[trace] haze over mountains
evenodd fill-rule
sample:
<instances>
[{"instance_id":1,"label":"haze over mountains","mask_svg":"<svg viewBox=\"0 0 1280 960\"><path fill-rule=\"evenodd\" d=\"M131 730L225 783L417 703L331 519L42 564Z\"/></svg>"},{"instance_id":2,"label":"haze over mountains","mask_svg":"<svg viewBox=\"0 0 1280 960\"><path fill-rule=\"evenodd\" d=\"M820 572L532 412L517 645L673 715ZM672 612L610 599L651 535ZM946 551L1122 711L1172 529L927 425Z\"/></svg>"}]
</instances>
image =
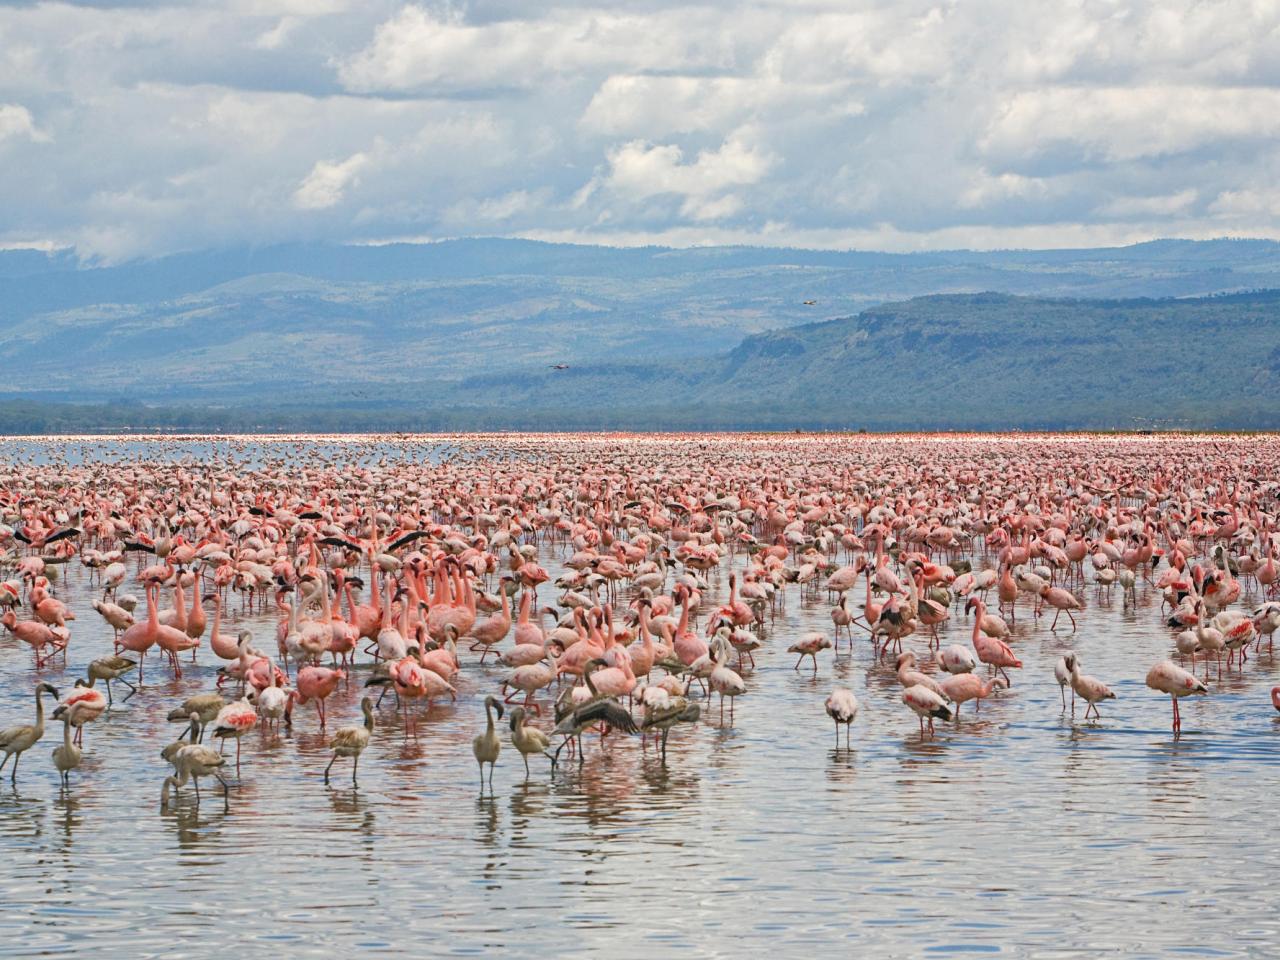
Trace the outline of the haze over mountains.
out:
<instances>
[{"instance_id":1,"label":"haze over mountains","mask_svg":"<svg viewBox=\"0 0 1280 960\"><path fill-rule=\"evenodd\" d=\"M0 252L0 360L10 375L0 380L0 399L82 404L78 411L9 403L0 425L9 430L170 425L204 429L695 427L1133 427L1139 418L1198 427L1280 426L1280 296L1253 292L1280 288L1280 244L1268 241L1161 241L1118 249L884 254L747 248L631 249L548 244L516 240L461 240L423 245L370 246L302 245L196 253L102 268L83 268L68 256L18 251Z\"/></svg>"}]
</instances>

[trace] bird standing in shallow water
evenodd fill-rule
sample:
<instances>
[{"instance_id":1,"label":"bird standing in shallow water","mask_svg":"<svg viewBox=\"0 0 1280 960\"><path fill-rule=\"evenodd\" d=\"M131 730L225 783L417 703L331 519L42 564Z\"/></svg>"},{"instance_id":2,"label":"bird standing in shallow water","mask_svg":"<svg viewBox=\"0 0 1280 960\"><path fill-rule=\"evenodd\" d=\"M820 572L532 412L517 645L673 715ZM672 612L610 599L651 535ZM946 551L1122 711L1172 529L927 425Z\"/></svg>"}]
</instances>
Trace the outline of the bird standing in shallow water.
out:
<instances>
[{"instance_id":1,"label":"bird standing in shallow water","mask_svg":"<svg viewBox=\"0 0 1280 960\"><path fill-rule=\"evenodd\" d=\"M56 720L67 716L71 725L76 729L75 740L78 745L82 745L84 725L97 719L107 708L107 698L81 680L76 680L75 687L69 696L58 705L51 717Z\"/></svg>"},{"instance_id":2,"label":"bird standing in shallow water","mask_svg":"<svg viewBox=\"0 0 1280 960\"><path fill-rule=\"evenodd\" d=\"M498 720L503 716L503 708L500 699L491 695L486 697L485 704L487 723L485 731L474 738L472 744L474 754L480 769L481 792L483 796L485 786L484 765L489 763L489 789L492 794L492 776L501 748L501 742L496 731L494 713L496 712Z\"/></svg>"},{"instance_id":3,"label":"bird standing in shallow water","mask_svg":"<svg viewBox=\"0 0 1280 960\"><path fill-rule=\"evenodd\" d=\"M594 685L592 675L596 668L606 664L602 659L593 658L584 665L583 679L589 693L589 699L570 708L560 716L551 736L561 735L565 738L557 748L556 757L566 743L576 740L579 765L584 762L581 735L583 731L597 723L629 733L635 733L639 730L630 713L615 698L603 696Z\"/></svg>"},{"instance_id":4,"label":"bird standing in shallow water","mask_svg":"<svg viewBox=\"0 0 1280 960\"><path fill-rule=\"evenodd\" d=\"M1149 688L1171 695L1173 710L1173 731L1176 737L1181 731L1181 723L1178 699L1183 696L1208 693L1206 684L1193 675L1170 661L1164 661L1153 666L1146 677L1146 684Z\"/></svg>"},{"instance_id":5,"label":"bird standing in shallow water","mask_svg":"<svg viewBox=\"0 0 1280 960\"><path fill-rule=\"evenodd\" d=\"M1072 713L1074 717L1074 706L1076 694L1087 701L1087 705L1084 717L1088 719L1090 709L1093 710L1095 718L1100 718L1097 708L1097 703L1104 699L1114 699L1115 695L1108 686L1093 676L1084 675L1080 672L1078 656L1074 653L1070 653L1065 657L1070 673L1070 682L1073 690Z\"/></svg>"},{"instance_id":6,"label":"bird standing in shallow water","mask_svg":"<svg viewBox=\"0 0 1280 960\"><path fill-rule=\"evenodd\" d=\"M224 811L229 810L229 786L219 770L226 764L224 758L215 751L200 744L188 744L179 748L173 756L172 761L177 771L177 776L168 776L162 784L161 805L162 811L168 807L171 787L176 790L190 780L194 783L197 807L200 801L199 777L212 776L222 784L224 793Z\"/></svg>"},{"instance_id":7,"label":"bird standing in shallow water","mask_svg":"<svg viewBox=\"0 0 1280 960\"><path fill-rule=\"evenodd\" d=\"M844 724L846 748L849 744L849 731L858 714L859 706L856 696L848 688L835 688L825 701L825 708L826 714L834 720L836 732L836 743L838 748L839 740L840 726Z\"/></svg>"},{"instance_id":8,"label":"bird standing in shallow water","mask_svg":"<svg viewBox=\"0 0 1280 960\"><path fill-rule=\"evenodd\" d=\"M62 716L64 731L63 743L52 751L52 756L55 768L59 771L62 789L69 788L69 771L79 766L82 756L82 749L73 742L71 732L71 715L69 711L64 711Z\"/></svg>"},{"instance_id":9,"label":"bird standing in shallow water","mask_svg":"<svg viewBox=\"0 0 1280 960\"><path fill-rule=\"evenodd\" d=\"M545 755L554 762L554 758L547 752L550 745L550 739L544 731L525 723L526 712L524 707L516 706L510 712L510 726L512 743L521 755L526 771L526 778L529 774L528 756L541 753Z\"/></svg>"},{"instance_id":10,"label":"bird standing in shallow water","mask_svg":"<svg viewBox=\"0 0 1280 960\"><path fill-rule=\"evenodd\" d=\"M36 710L36 720L34 724L11 727L0 731L0 748L5 754L3 761L0 761L0 771L12 756L14 761L11 770L11 783L16 785L16 772L20 756L42 738L45 727L42 694L47 692L56 698L59 692L49 683L41 681L35 688Z\"/></svg>"},{"instance_id":11,"label":"bird standing in shallow water","mask_svg":"<svg viewBox=\"0 0 1280 960\"><path fill-rule=\"evenodd\" d=\"M940 684L940 691L944 697L952 701L955 720L959 722L960 708L963 703L973 699L975 703L975 712L979 712L981 700L990 696L995 690L1007 687L1005 680L1000 677L991 677L985 681L980 677L970 672L946 677Z\"/></svg>"},{"instance_id":12,"label":"bird standing in shallow water","mask_svg":"<svg viewBox=\"0 0 1280 960\"><path fill-rule=\"evenodd\" d=\"M788 652L799 653L794 669L798 670L804 656L810 656L813 660L815 674L817 670L817 653L822 650L832 648L832 643L822 632L812 632L804 636L788 648Z\"/></svg>"},{"instance_id":13,"label":"bird standing in shallow water","mask_svg":"<svg viewBox=\"0 0 1280 960\"><path fill-rule=\"evenodd\" d=\"M238 776L240 768L241 738L258 724L257 711L246 696L223 707L215 717L211 725L212 734L224 743L227 738L233 738L236 743L236 767Z\"/></svg>"},{"instance_id":14,"label":"bird standing in shallow water","mask_svg":"<svg viewBox=\"0 0 1280 960\"><path fill-rule=\"evenodd\" d=\"M664 765L667 757L667 742L671 728L681 723L694 723L700 718L700 705L689 701L686 695L678 695L672 696L663 690L651 699L646 698L643 717L640 726L640 731L657 730L661 731L661 754Z\"/></svg>"},{"instance_id":15,"label":"bird standing in shallow water","mask_svg":"<svg viewBox=\"0 0 1280 960\"><path fill-rule=\"evenodd\" d=\"M137 662L131 659L115 655L109 655L91 661L87 669L88 679L88 686L92 687L96 680L102 679L107 690L109 706L113 704L113 696L111 686L111 680L117 680L129 687L130 693L124 698L125 702L136 693L138 688L128 681L124 679L124 675L136 668Z\"/></svg>"},{"instance_id":16,"label":"bird standing in shallow water","mask_svg":"<svg viewBox=\"0 0 1280 960\"><path fill-rule=\"evenodd\" d=\"M902 701L919 717L921 738L925 732L925 721L927 720L930 737L934 734L934 719L950 720L952 714L943 697L924 685L916 685L903 690Z\"/></svg>"},{"instance_id":17,"label":"bird standing in shallow water","mask_svg":"<svg viewBox=\"0 0 1280 960\"><path fill-rule=\"evenodd\" d=\"M331 747L334 753L324 772L324 782L329 783L330 769L339 757L349 757L353 759L352 784L357 785L357 773L359 757L368 745L374 728L374 719L372 699L366 696L361 700L361 708L364 718L363 724L341 728L335 734L331 742Z\"/></svg>"}]
</instances>

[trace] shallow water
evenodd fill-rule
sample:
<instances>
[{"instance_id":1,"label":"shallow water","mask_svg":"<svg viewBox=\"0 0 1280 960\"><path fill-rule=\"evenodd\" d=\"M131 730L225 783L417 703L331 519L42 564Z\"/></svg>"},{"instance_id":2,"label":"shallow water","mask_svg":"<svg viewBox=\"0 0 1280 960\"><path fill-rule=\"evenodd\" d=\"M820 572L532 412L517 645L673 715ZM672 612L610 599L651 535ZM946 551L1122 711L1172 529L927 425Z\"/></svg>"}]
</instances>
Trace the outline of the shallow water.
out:
<instances>
[{"instance_id":1,"label":"shallow water","mask_svg":"<svg viewBox=\"0 0 1280 960\"><path fill-rule=\"evenodd\" d=\"M329 755L313 707L299 707L292 731L248 734L227 814L213 785L160 813L161 747L177 734L164 714L183 697L211 687L216 666L207 648L177 683L154 653L146 659L146 689L87 728L85 761L63 794L49 759L60 725L23 759L16 791L0 780L0 954L69 954L90 946L114 956L334 953L483 954L502 948L519 955L716 956L769 950L792 957L835 946L876 956L994 953L1051 958L1120 950L1129 955L1275 956L1280 938L1269 889L1280 872L1280 847L1267 838L1280 728L1267 694L1280 669L1266 652L1183 706L1184 736L1172 739L1169 701L1144 687L1146 669L1172 650L1154 589L1141 589L1136 611L1090 584L1077 633L1064 619L1055 633L1019 604L1014 647L1027 666L1012 673L1013 687L923 741L889 665L875 663L865 639L796 670L785 648L807 629L831 630L826 596L801 599L793 586L730 722L708 703L701 724L672 733L667 764L637 740L614 735L605 754L589 734L586 764L534 762L530 778L508 743L495 773L495 796L481 798L469 740L483 726L483 699L507 672L464 656L459 702L435 705L414 741L384 709L354 790L341 763L329 788L320 779ZM0 637L0 725L28 721L37 678L67 689L89 660L109 652L111 633L88 605L98 593L74 564L59 589L77 614L67 664L36 672L28 648ZM1093 723L1063 713L1051 665L1069 647L1119 694ZM850 685L863 703L850 749L838 748L822 702L835 684ZM357 719L364 667L330 702L329 731ZM273 618L242 614L234 601L224 630L249 625L261 642L271 634ZM972 621L955 606L942 643L968 640ZM712 580L716 599L728 594L724 570ZM560 567L542 547L553 578Z\"/></svg>"}]
</instances>

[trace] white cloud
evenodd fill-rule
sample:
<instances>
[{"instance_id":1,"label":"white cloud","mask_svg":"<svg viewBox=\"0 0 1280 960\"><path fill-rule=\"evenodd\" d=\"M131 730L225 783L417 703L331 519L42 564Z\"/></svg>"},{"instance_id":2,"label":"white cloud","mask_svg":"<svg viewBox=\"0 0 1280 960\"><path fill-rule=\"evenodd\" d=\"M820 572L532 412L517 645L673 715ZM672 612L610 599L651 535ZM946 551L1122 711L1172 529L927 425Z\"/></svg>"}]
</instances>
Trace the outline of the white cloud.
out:
<instances>
[{"instance_id":1,"label":"white cloud","mask_svg":"<svg viewBox=\"0 0 1280 960\"><path fill-rule=\"evenodd\" d=\"M697 221L720 219L738 212L744 205L739 198L723 194L728 189L756 184L764 177L774 161L771 156L751 143L749 131L737 131L716 149L700 151L692 162L684 162L684 154L679 146L671 144L657 145L638 140L627 143L609 154L609 170L605 182L616 194L636 200L642 200L667 194L682 196L681 214Z\"/></svg>"},{"instance_id":2,"label":"white cloud","mask_svg":"<svg viewBox=\"0 0 1280 960\"><path fill-rule=\"evenodd\" d=\"M292 16L284 16L279 19L275 26L259 35L253 43L256 48L264 50L275 50L283 45L299 23L298 19Z\"/></svg>"},{"instance_id":3,"label":"white cloud","mask_svg":"<svg viewBox=\"0 0 1280 960\"><path fill-rule=\"evenodd\" d=\"M48 142L50 138L48 134L38 129L29 110L21 105L4 103L0 103L0 142L10 138L22 137L33 142L40 143Z\"/></svg>"},{"instance_id":4,"label":"white cloud","mask_svg":"<svg viewBox=\"0 0 1280 960\"><path fill-rule=\"evenodd\" d=\"M76 244L86 253L117 258L229 243L506 233L587 239L885 246L1070 245L1166 235L1275 234L1280 211L1274 185L1280 150L1280 4L1258 0L1023 0L723 0L656 0L624 5L578 0L533 5L505 0L209 0L205 3L0 5L0 204L12 229L0 241Z\"/></svg>"},{"instance_id":5,"label":"white cloud","mask_svg":"<svg viewBox=\"0 0 1280 960\"><path fill-rule=\"evenodd\" d=\"M1008 200L1026 200L1045 196L1049 189L1047 181L1043 179L1023 176L1015 173L1003 173L993 176L985 170L979 170L973 184L959 196L960 207L967 209L981 208L993 202Z\"/></svg>"},{"instance_id":6,"label":"white cloud","mask_svg":"<svg viewBox=\"0 0 1280 960\"><path fill-rule=\"evenodd\" d=\"M717 33L721 17L696 10L631 16L615 14L605 8L574 11L552 10L540 19L502 20L479 24L469 23L456 11L439 15L412 3L378 27L370 45L340 63L339 76L348 89L359 91L456 91L469 88L525 88L552 79L600 69L672 69L721 67L731 60L731 43Z\"/></svg>"},{"instance_id":7,"label":"white cloud","mask_svg":"<svg viewBox=\"0 0 1280 960\"><path fill-rule=\"evenodd\" d=\"M1216 215L1233 220L1241 218L1280 218L1280 187L1266 186L1264 187L1225 191L1218 196L1209 206L1210 211Z\"/></svg>"},{"instance_id":8,"label":"white cloud","mask_svg":"<svg viewBox=\"0 0 1280 960\"><path fill-rule=\"evenodd\" d=\"M1016 163L1038 157L1066 145L1084 162L1116 163L1175 154L1209 146L1221 147L1228 141L1264 141L1280 134L1280 89L1146 86L1125 88L1109 87L1089 90L1056 87L1017 94L1007 101L992 125L983 143L984 149Z\"/></svg>"},{"instance_id":9,"label":"white cloud","mask_svg":"<svg viewBox=\"0 0 1280 960\"><path fill-rule=\"evenodd\" d=\"M369 164L369 156L363 152L354 154L341 162L317 161L311 171L293 194L294 205L303 210L321 210L330 208L341 202L348 187L359 184L358 174Z\"/></svg>"},{"instance_id":10,"label":"white cloud","mask_svg":"<svg viewBox=\"0 0 1280 960\"><path fill-rule=\"evenodd\" d=\"M1198 192L1192 188L1175 193L1150 196L1127 196L1114 199L1102 206L1101 211L1104 215L1112 217L1132 217L1165 216L1184 213L1194 204L1198 197Z\"/></svg>"}]
</instances>

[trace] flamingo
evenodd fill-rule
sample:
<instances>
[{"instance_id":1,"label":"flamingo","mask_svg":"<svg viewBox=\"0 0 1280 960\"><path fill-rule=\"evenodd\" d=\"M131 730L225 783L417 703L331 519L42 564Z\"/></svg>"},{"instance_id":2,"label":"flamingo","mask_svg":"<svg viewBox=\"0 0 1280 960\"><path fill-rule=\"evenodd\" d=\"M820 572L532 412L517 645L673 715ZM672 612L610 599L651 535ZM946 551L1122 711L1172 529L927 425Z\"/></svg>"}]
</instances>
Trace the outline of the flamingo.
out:
<instances>
[{"instance_id":1,"label":"flamingo","mask_svg":"<svg viewBox=\"0 0 1280 960\"><path fill-rule=\"evenodd\" d=\"M83 680L76 680L74 689L55 709L52 715L53 720L61 719L64 715L68 715L68 722L76 729L75 738L76 745L82 745L84 726L100 717L108 705L108 698Z\"/></svg>"},{"instance_id":2,"label":"flamingo","mask_svg":"<svg viewBox=\"0 0 1280 960\"><path fill-rule=\"evenodd\" d=\"M224 742L228 738L233 738L236 743L236 768L238 773L240 768L241 738L256 726L259 718L255 708L246 695L243 699L225 705L215 716L211 725L212 734Z\"/></svg>"},{"instance_id":3,"label":"flamingo","mask_svg":"<svg viewBox=\"0 0 1280 960\"><path fill-rule=\"evenodd\" d=\"M47 693L56 698L59 692L52 684L41 681L35 687L36 719L35 724L15 726L0 730L0 751L4 751L4 757L0 764L0 771L12 756L14 761L11 770L11 783L16 785L16 772L21 755L29 749L43 737L45 726L42 694Z\"/></svg>"},{"instance_id":4,"label":"flamingo","mask_svg":"<svg viewBox=\"0 0 1280 960\"><path fill-rule=\"evenodd\" d=\"M825 711L835 724L837 748L839 744L839 736L841 724L845 727L846 748L849 744L849 734L852 724L856 720L859 708L858 700L851 690L847 688L840 687L833 690L825 702Z\"/></svg>"},{"instance_id":5,"label":"flamingo","mask_svg":"<svg viewBox=\"0 0 1280 960\"><path fill-rule=\"evenodd\" d=\"M503 707L501 701L493 696L485 697L486 729L472 740L473 753L478 764L480 772L481 792L483 796L485 786L484 765L489 763L489 789L492 794L492 777L501 749L501 741L496 733L494 713L500 720L503 715Z\"/></svg>"},{"instance_id":6,"label":"flamingo","mask_svg":"<svg viewBox=\"0 0 1280 960\"><path fill-rule=\"evenodd\" d=\"M324 771L324 782L329 784L330 770L339 757L349 757L353 759L352 778L353 787L358 785L357 774L359 758L369 744L375 724L372 700L366 695L361 701L361 709L364 719L363 724L340 728L335 734L330 743L333 756Z\"/></svg>"},{"instance_id":7,"label":"flamingo","mask_svg":"<svg viewBox=\"0 0 1280 960\"><path fill-rule=\"evenodd\" d=\"M1073 632L1077 626L1072 611L1082 609L1083 605L1075 596L1065 589L1051 586L1046 583L1039 587L1039 595L1042 601L1055 608L1056 612L1053 623L1049 629L1055 629L1060 613L1066 611L1073 626Z\"/></svg>"},{"instance_id":8,"label":"flamingo","mask_svg":"<svg viewBox=\"0 0 1280 960\"><path fill-rule=\"evenodd\" d=\"M1093 710L1095 718L1100 719L1096 704L1105 699L1115 699L1115 694L1108 686L1096 678L1081 674L1077 655L1070 653L1065 657L1070 675L1070 683L1073 690L1073 717L1075 696L1078 695L1088 703L1084 718L1088 720L1089 710Z\"/></svg>"},{"instance_id":9,"label":"flamingo","mask_svg":"<svg viewBox=\"0 0 1280 960\"><path fill-rule=\"evenodd\" d=\"M960 709L963 703L972 699L975 703L975 712L980 711L980 701L992 695L994 690L1008 686L1002 677L992 677L984 681L974 673L960 673L944 678L940 684L940 693L954 704L954 717L958 724L960 716Z\"/></svg>"},{"instance_id":10,"label":"flamingo","mask_svg":"<svg viewBox=\"0 0 1280 960\"><path fill-rule=\"evenodd\" d=\"M53 762L60 775L62 789L69 789L69 772L79 766L82 758L82 749L73 742L71 733L72 719L70 712L64 712L61 718L63 722L63 743L52 751Z\"/></svg>"},{"instance_id":11,"label":"flamingo","mask_svg":"<svg viewBox=\"0 0 1280 960\"><path fill-rule=\"evenodd\" d=\"M966 613L971 609L975 611L973 632L971 641L980 661L987 664L1000 674L1011 687L1011 683L1006 672L1006 668L1020 668L1024 665L1013 653L1010 647L1002 640L985 635L982 630L982 624L985 614L985 604L977 598L971 598L966 605Z\"/></svg>"},{"instance_id":12,"label":"flamingo","mask_svg":"<svg viewBox=\"0 0 1280 960\"><path fill-rule=\"evenodd\" d=\"M921 737L924 737L926 718L930 737L934 734L934 719L951 720L951 712L942 696L925 686L917 685L904 689L901 700L919 717Z\"/></svg>"},{"instance_id":13,"label":"flamingo","mask_svg":"<svg viewBox=\"0 0 1280 960\"><path fill-rule=\"evenodd\" d=\"M817 672L817 653L822 650L832 648L832 643L822 632L812 632L804 635L794 644L788 648L788 653L799 653L794 669L799 670L799 665L805 656L809 656L813 659L814 671Z\"/></svg>"},{"instance_id":14,"label":"flamingo","mask_svg":"<svg viewBox=\"0 0 1280 960\"><path fill-rule=\"evenodd\" d=\"M548 735L538 728L525 724L525 707L517 706L510 711L509 721L512 744L521 755L526 771L526 779L529 775L528 757L532 755L542 754L553 760L549 753L550 741Z\"/></svg>"},{"instance_id":15,"label":"flamingo","mask_svg":"<svg viewBox=\"0 0 1280 960\"><path fill-rule=\"evenodd\" d=\"M295 690L291 693L285 714L286 724L292 725L292 708L294 703L304 705L311 700L315 701L321 729L325 728L326 721L324 701L335 691L340 681L345 680L347 676L347 671L312 665L299 668L295 683Z\"/></svg>"},{"instance_id":16,"label":"flamingo","mask_svg":"<svg viewBox=\"0 0 1280 960\"><path fill-rule=\"evenodd\" d=\"M1146 676L1146 684L1149 688L1167 694L1171 697L1173 712L1173 731L1176 736L1181 734L1181 722L1178 701L1180 697L1199 694L1207 694L1208 689L1205 683L1170 661L1164 661L1153 666Z\"/></svg>"}]
</instances>

